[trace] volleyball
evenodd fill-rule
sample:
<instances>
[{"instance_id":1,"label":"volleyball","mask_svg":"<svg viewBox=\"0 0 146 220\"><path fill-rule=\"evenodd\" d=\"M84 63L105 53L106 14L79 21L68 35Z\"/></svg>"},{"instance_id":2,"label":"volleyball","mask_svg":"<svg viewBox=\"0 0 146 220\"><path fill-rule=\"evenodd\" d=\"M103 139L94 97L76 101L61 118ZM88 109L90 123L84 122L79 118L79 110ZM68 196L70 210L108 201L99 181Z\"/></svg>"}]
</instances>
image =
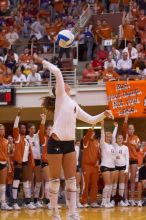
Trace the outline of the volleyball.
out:
<instances>
[{"instance_id":1,"label":"volleyball","mask_svg":"<svg viewBox=\"0 0 146 220\"><path fill-rule=\"evenodd\" d=\"M59 32L57 36L57 43L58 43L60 47L65 48L69 48L72 44L74 40L74 36L72 32L68 30L63 30Z\"/></svg>"}]
</instances>

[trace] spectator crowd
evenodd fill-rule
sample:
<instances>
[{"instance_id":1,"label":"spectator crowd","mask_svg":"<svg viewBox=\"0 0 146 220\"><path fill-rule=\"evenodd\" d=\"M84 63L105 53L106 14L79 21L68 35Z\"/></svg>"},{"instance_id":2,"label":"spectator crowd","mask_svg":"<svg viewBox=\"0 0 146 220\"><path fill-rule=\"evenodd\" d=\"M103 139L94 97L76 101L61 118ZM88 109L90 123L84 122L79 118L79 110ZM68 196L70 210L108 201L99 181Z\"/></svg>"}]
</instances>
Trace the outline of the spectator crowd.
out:
<instances>
[{"instance_id":1,"label":"spectator crowd","mask_svg":"<svg viewBox=\"0 0 146 220\"><path fill-rule=\"evenodd\" d=\"M134 79L145 78L146 74L146 54L145 50L146 42L146 28L145 1L136 1L124 0L122 4L117 1L101 1L97 0L89 1L76 0L56 1L43 0L39 1L27 0L2 0L0 4L0 85L22 84L30 85L38 85L49 82L50 76L49 72L44 73L41 67L34 64L31 54L34 52L47 55L53 53L54 42L58 32L63 29L68 29L73 31L82 13L90 6L96 14L110 13L111 18L117 12L121 13L122 19L121 24L117 27L118 31L113 28L109 21L105 19L99 20L95 23L90 20L85 27L79 29L75 39L78 43L78 58L80 62L86 62L85 66L80 77L80 83L93 83L124 79L131 77ZM64 56L68 59L72 60L75 53L73 49L58 48L58 54L57 60L61 67L61 61Z\"/></svg>"}]
</instances>

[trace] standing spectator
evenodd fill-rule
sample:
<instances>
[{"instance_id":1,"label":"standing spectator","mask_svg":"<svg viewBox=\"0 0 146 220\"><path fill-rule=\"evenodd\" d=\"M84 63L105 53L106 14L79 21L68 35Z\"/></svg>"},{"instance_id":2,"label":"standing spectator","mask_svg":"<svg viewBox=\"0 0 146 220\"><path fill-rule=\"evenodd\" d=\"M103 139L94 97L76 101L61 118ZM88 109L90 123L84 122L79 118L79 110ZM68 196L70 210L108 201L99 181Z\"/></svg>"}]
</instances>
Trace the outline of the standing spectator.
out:
<instances>
[{"instance_id":1,"label":"standing spectator","mask_svg":"<svg viewBox=\"0 0 146 220\"><path fill-rule=\"evenodd\" d=\"M129 43L127 42L131 42L135 41L135 34L136 36L135 26L132 24L131 24L129 19L127 17L126 19L126 14L124 10L123 14L122 25L123 30L122 33L122 38L121 47L123 48Z\"/></svg>"},{"instance_id":2,"label":"standing spectator","mask_svg":"<svg viewBox=\"0 0 146 220\"><path fill-rule=\"evenodd\" d=\"M110 12L115 12L119 11L119 0L110 0Z\"/></svg>"},{"instance_id":3,"label":"standing spectator","mask_svg":"<svg viewBox=\"0 0 146 220\"><path fill-rule=\"evenodd\" d=\"M41 81L41 77L39 73L37 73L37 67L35 64L33 67L32 65L31 72L32 73L27 76L27 80L28 84L39 85L40 84L42 80Z\"/></svg>"},{"instance_id":4,"label":"standing spectator","mask_svg":"<svg viewBox=\"0 0 146 220\"><path fill-rule=\"evenodd\" d=\"M86 34L82 33L80 35L79 33L78 40L78 49L79 51L78 50L79 61L84 61L85 49L85 35Z\"/></svg>"},{"instance_id":5,"label":"standing spectator","mask_svg":"<svg viewBox=\"0 0 146 220\"><path fill-rule=\"evenodd\" d=\"M128 59L128 53L127 52L123 52L122 57L118 62L117 65L117 69L118 71L117 72L121 75L126 74L127 75L131 74L132 70L132 63L131 59Z\"/></svg>"},{"instance_id":6,"label":"standing spectator","mask_svg":"<svg viewBox=\"0 0 146 220\"><path fill-rule=\"evenodd\" d=\"M138 54L137 49L133 47L132 43L128 43L127 47L123 50L123 52L127 52L128 56L128 59L131 59L133 63L135 60L136 58L137 60Z\"/></svg>"},{"instance_id":7,"label":"standing spectator","mask_svg":"<svg viewBox=\"0 0 146 220\"><path fill-rule=\"evenodd\" d=\"M101 26L99 32L99 36L100 36L102 40L111 39L112 39L112 27L108 24L106 20L102 20Z\"/></svg>"},{"instance_id":8,"label":"standing spectator","mask_svg":"<svg viewBox=\"0 0 146 220\"><path fill-rule=\"evenodd\" d=\"M90 25L90 26L85 28L85 33L84 31L85 37L85 43L87 47L87 61L91 61L92 59L93 50L94 40L94 36L92 30L92 25Z\"/></svg>"}]
</instances>

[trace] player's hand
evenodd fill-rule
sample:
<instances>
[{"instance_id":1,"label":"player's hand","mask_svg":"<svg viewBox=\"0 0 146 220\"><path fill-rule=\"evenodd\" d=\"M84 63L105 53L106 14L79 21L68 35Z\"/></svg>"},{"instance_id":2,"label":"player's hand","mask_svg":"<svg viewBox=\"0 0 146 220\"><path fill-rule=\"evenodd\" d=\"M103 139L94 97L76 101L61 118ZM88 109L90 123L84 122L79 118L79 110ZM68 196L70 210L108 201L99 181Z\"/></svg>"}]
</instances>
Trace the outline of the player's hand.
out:
<instances>
[{"instance_id":1,"label":"player's hand","mask_svg":"<svg viewBox=\"0 0 146 220\"><path fill-rule=\"evenodd\" d=\"M40 113L40 116L43 122L44 121L45 123L46 119L46 114L42 113L41 115Z\"/></svg>"},{"instance_id":2,"label":"player's hand","mask_svg":"<svg viewBox=\"0 0 146 220\"><path fill-rule=\"evenodd\" d=\"M114 123L113 123L115 127L118 127L118 123L114 121Z\"/></svg>"},{"instance_id":3,"label":"player's hand","mask_svg":"<svg viewBox=\"0 0 146 220\"><path fill-rule=\"evenodd\" d=\"M127 175L128 175L128 171L127 169L123 172Z\"/></svg>"},{"instance_id":4,"label":"player's hand","mask_svg":"<svg viewBox=\"0 0 146 220\"><path fill-rule=\"evenodd\" d=\"M114 119L114 118L113 114L111 110L105 110L104 113L104 115L108 118Z\"/></svg>"},{"instance_id":5,"label":"player's hand","mask_svg":"<svg viewBox=\"0 0 146 220\"><path fill-rule=\"evenodd\" d=\"M20 116L22 111L22 107L19 107L17 113L18 116Z\"/></svg>"}]
</instances>

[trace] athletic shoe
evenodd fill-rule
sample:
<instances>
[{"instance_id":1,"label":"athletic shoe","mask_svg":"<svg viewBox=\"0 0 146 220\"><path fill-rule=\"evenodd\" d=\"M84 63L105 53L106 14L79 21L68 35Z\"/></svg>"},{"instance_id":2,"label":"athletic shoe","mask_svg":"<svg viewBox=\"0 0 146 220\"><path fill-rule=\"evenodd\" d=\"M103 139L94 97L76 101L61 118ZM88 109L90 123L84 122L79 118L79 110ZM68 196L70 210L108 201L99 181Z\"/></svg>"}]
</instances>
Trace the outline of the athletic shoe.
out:
<instances>
[{"instance_id":1,"label":"athletic shoe","mask_svg":"<svg viewBox=\"0 0 146 220\"><path fill-rule=\"evenodd\" d=\"M127 205L125 206L130 206L130 204L128 200L126 200L123 202Z\"/></svg>"},{"instance_id":2,"label":"athletic shoe","mask_svg":"<svg viewBox=\"0 0 146 220\"><path fill-rule=\"evenodd\" d=\"M141 200L137 202L137 206L140 207L142 207L142 201Z\"/></svg>"},{"instance_id":3,"label":"athletic shoe","mask_svg":"<svg viewBox=\"0 0 146 220\"><path fill-rule=\"evenodd\" d=\"M85 208L89 208L90 206L86 203L87 204L83 204L84 209Z\"/></svg>"},{"instance_id":4,"label":"athletic shoe","mask_svg":"<svg viewBox=\"0 0 146 220\"><path fill-rule=\"evenodd\" d=\"M99 204L95 203L91 203L91 208L99 208L101 206Z\"/></svg>"},{"instance_id":5,"label":"athletic shoe","mask_svg":"<svg viewBox=\"0 0 146 220\"><path fill-rule=\"evenodd\" d=\"M35 210L36 209L36 205L35 207L34 203L31 202L31 203L25 205L25 207L31 210Z\"/></svg>"},{"instance_id":6,"label":"athletic shoe","mask_svg":"<svg viewBox=\"0 0 146 220\"><path fill-rule=\"evenodd\" d=\"M131 200L130 203L131 206L136 206L136 204L134 200Z\"/></svg>"},{"instance_id":7,"label":"athletic shoe","mask_svg":"<svg viewBox=\"0 0 146 220\"><path fill-rule=\"evenodd\" d=\"M58 204L58 209L61 209L62 207L62 206Z\"/></svg>"},{"instance_id":8,"label":"athletic shoe","mask_svg":"<svg viewBox=\"0 0 146 220\"><path fill-rule=\"evenodd\" d=\"M123 207L127 207L127 205L128 204L124 203L125 202L121 200L118 204L118 206Z\"/></svg>"},{"instance_id":9,"label":"athletic shoe","mask_svg":"<svg viewBox=\"0 0 146 220\"><path fill-rule=\"evenodd\" d=\"M49 202L47 205L48 210L49 210L53 209L51 208L51 204Z\"/></svg>"},{"instance_id":10,"label":"athletic shoe","mask_svg":"<svg viewBox=\"0 0 146 220\"><path fill-rule=\"evenodd\" d=\"M13 206L13 209L18 211L22 209L21 208L16 202Z\"/></svg>"},{"instance_id":11,"label":"athletic shoe","mask_svg":"<svg viewBox=\"0 0 146 220\"><path fill-rule=\"evenodd\" d=\"M83 206L79 201L77 204L77 208L84 208L84 204Z\"/></svg>"},{"instance_id":12,"label":"athletic shoe","mask_svg":"<svg viewBox=\"0 0 146 220\"><path fill-rule=\"evenodd\" d=\"M43 208L43 205L38 201L35 203L33 204L37 207L35 208Z\"/></svg>"},{"instance_id":13,"label":"athletic shoe","mask_svg":"<svg viewBox=\"0 0 146 220\"><path fill-rule=\"evenodd\" d=\"M80 220L80 218L77 212L76 212L72 214L68 214L67 219L68 220Z\"/></svg>"},{"instance_id":14,"label":"athletic shoe","mask_svg":"<svg viewBox=\"0 0 146 220\"><path fill-rule=\"evenodd\" d=\"M102 201L101 206L101 207L106 208L111 208L111 205L109 203L105 202L103 203Z\"/></svg>"},{"instance_id":15,"label":"athletic shoe","mask_svg":"<svg viewBox=\"0 0 146 220\"><path fill-rule=\"evenodd\" d=\"M59 214L55 213L52 215L52 220L61 220L61 218Z\"/></svg>"},{"instance_id":16,"label":"athletic shoe","mask_svg":"<svg viewBox=\"0 0 146 220\"><path fill-rule=\"evenodd\" d=\"M115 205L115 201L113 200L109 203L114 207Z\"/></svg>"},{"instance_id":17,"label":"athletic shoe","mask_svg":"<svg viewBox=\"0 0 146 220\"><path fill-rule=\"evenodd\" d=\"M108 203L109 208L114 208L115 204L110 202L111 203Z\"/></svg>"},{"instance_id":18,"label":"athletic shoe","mask_svg":"<svg viewBox=\"0 0 146 220\"><path fill-rule=\"evenodd\" d=\"M3 203L2 205L1 203L1 210L5 210L10 211L12 210L12 206L11 208L7 203Z\"/></svg>"}]
</instances>

